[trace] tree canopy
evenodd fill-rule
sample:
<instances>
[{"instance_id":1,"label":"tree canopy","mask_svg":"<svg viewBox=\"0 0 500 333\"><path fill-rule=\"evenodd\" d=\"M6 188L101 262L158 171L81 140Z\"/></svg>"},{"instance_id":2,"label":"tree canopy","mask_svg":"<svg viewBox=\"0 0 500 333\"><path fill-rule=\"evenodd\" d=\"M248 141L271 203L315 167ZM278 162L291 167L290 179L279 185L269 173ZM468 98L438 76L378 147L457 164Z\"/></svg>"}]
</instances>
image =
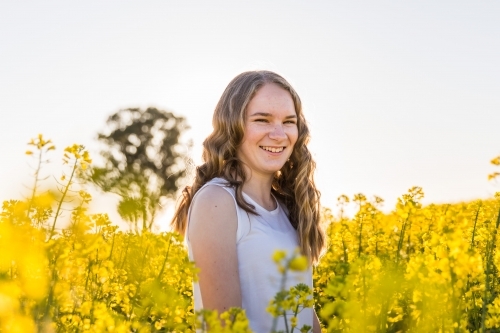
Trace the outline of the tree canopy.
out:
<instances>
[{"instance_id":1,"label":"tree canopy","mask_svg":"<svg viewBox=\"0 0 500 333\"><path fill-rule=\"evenodd\" d=\"M118 213L126 220L139 228L138 222L142 221L142 229L151 229L156 214L161 208L161 202L174 196L179 186L180 181L186 176L187 156L189 144L181 144L180 138L184 131L189 128L184 117L175 115L170 112L151 107L144 110L137 108L129 108L120 110L109 117L106 123L107 127L105 131L98 134L98 140L103 144L101 154L104 158L105 166L93 168L92 181L105 192L117 193L121 198L118 207Z\"/></svg>"}]
</instances>

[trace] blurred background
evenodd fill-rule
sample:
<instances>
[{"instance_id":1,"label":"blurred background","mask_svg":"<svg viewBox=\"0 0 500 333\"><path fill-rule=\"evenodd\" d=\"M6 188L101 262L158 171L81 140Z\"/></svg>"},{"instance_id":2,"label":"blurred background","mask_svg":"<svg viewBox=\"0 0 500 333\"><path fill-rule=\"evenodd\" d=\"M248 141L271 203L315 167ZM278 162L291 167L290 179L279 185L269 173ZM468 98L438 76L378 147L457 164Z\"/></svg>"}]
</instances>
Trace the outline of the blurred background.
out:
<instances>
[{"instance_id":1,"label":"blurred background","mask_svg":"<svg viewBox=\"0 0 500 333\"><path fill-rule=\"evenodd\" d=\"M57 149L49 155L52 162L44 170L48 183L59 177L63 147L74 143L85 144L96 164L103 165L106 159L98 154L104 147L97 133L109 133L108 117L126 108L155 108L186 119L180 130L179 149L194 165L201 164L201 142L211 131L212 112L223 90L234 76L245 70L266 69L276 71L289 80L301 96L312 133L310 148L317 162L316 182L322 194L322 205L334 208L339 194L353 195L361 192L368 196L377 195L385 199L383 211L390 211L399 196L415 185L423 187L425 194L424 203L456 202L489 197L499 190L499 183L486 178L494 169L489 160L500 154L500 3L495 1L425 1L413 2L385 1L276 1L92 1L78 2L56 1L1 1L0 9L0 199L21 198L29 191L33 162L24 152L29 139L40 133L54 141ZM119 196L94 190L91 211L109 213L113 222L126 226L116 212ZM164 202L165 209L155 218L158 229L166 230L174 206L171 200ZM188 175L179 185L191 182Z\"/></svg>"}]
</instances>

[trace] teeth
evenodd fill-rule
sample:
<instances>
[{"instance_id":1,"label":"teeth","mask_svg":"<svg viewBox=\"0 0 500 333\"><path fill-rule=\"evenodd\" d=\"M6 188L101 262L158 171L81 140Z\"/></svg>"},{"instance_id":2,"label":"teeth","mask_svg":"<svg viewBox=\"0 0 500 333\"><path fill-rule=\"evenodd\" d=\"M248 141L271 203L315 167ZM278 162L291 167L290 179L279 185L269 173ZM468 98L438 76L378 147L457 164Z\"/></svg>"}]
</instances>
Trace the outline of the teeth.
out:
<instances>
[{"instance_id":1,"label":"teeth","mask_svg":"<svg viewBox=\"0 0 500 333\"><path fill-rule=\"evenodd\" d=\"M272 153L282 152L284 149L284 147L275 148L273 147L269 147L261 146L261 148L267 151L274 152Z\"/></svg>"}]
</instances>

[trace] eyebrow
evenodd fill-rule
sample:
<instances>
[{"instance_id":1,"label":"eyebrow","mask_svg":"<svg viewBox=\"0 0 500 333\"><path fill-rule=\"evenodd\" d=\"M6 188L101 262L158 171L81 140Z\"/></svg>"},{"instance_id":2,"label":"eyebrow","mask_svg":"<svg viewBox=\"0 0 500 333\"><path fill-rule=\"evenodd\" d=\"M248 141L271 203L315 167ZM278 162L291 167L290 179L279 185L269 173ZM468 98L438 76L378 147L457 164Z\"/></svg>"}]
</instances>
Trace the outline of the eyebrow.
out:
<instances>
[{"instance_id":1,"label":"eyebrow","mask_svg":"<svg viewBox=\"0 0 500 333\"><path fill-rule=\"evenodd\" d=\"M251 115L250 116L250 117L259 116L269 117L273 115L269 113L259 112L257 112ZM298 117L295 115L288 115L290 116L286 116L285 119L296 118Z\"/></svg>"}]
</instances>

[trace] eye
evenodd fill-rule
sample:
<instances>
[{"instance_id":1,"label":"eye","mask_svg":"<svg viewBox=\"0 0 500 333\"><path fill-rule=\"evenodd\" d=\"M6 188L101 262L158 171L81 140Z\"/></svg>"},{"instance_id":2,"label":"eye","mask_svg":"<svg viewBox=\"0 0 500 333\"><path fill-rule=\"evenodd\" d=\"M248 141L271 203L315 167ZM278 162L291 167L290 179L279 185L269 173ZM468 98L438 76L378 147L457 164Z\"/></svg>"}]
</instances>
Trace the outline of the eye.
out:
<instances>
[{"instance_id":1,"label":"eye","mask_svg":"<svg viewBox=\"0 0 500 333\"><path fill-rule=\"evenodd\" d=\"M295 126L296 122L295 120L287 120L283 123L288 124L294 124Z\"/></svg>"},{"instance_id":2,"label":"eye","mask_svg":"<svg viewBox=\"0 0 500 333\"><path fill-rule=\"evenodd\" d=\"M268 120L264 118L258 118L253 121L257 122L268 122Z\"/></svg>"}]
</instances>

